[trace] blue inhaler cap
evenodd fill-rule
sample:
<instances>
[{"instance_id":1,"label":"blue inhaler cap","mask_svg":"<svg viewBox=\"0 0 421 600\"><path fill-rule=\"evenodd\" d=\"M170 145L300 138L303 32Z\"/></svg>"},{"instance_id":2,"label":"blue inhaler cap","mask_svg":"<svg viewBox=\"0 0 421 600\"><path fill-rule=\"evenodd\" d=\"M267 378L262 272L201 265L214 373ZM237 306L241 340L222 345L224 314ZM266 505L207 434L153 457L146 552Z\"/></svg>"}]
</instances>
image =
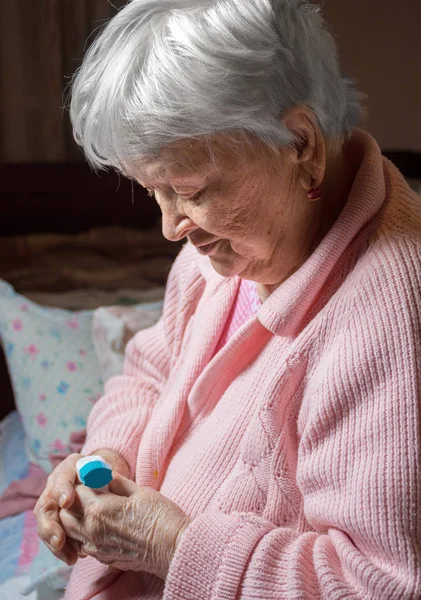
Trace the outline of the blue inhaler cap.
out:
<instances>
[{"instance_id":1,"label":"blue inhaler cap","mask_svg":"<svg viewBox=\"0 0 421 600\"><path fill-rule=\"evenodd\" d=\"M113 479L112 474L112 470L102 462L98 460L87 463L80 468L79 475L82 482L85 486L92 488L101 488L107 485Z\"/></svg>"}]
</instances>

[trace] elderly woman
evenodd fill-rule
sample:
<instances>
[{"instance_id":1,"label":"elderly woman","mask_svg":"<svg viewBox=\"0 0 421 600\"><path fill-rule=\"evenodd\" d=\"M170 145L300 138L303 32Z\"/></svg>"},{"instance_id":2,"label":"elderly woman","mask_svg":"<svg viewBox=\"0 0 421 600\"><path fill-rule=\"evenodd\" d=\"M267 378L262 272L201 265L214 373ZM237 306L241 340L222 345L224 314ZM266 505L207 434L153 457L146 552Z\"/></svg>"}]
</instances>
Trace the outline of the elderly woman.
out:
<instances>
[{"instance_id":1,"label":"elderly woman","mask_svg":"<svg viewBox=\"0 0 421 600\"><path fill-rule=\"evenodd\" d=\"M99 454L112 463L115 478L106 494L75 484L75 462L81 455L71 455L53 472L36 508L40 536L56 555L74 567L65 598L70 600L99 599L233 600L242 599L405 599L421 597L420 409L421 391L421 203L369 134L359 129L360 97L350 81L341 78L335 45L317 8L299 0L132 0L108 23L87 54L73 84L71 114L76 137L94 168L111 166L150 190L162 210L164 236L173 241L187 239L169 275L162 319L153 327L137 334L127 348L124 375L109 380L104 397L92 408L82 455Z\"/></svg>"}]
</instances>

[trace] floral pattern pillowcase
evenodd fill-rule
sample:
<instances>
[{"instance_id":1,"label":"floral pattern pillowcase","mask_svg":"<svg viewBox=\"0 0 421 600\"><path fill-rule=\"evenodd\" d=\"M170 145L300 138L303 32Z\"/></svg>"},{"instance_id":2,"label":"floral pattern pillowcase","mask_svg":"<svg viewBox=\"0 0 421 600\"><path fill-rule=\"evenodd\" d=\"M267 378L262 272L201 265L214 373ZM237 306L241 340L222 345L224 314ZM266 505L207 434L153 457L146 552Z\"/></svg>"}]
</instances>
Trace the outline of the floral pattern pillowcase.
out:
<instances>
[{"instance_id":1,"label":"floral pattern pillowcase","mask_svg":"<svg viewBox=\"0 0 421 600\"><path fill-rule=\"evenodd\" d=\"M29 460L50 473L52 469L48 455L67 451L71 433L85 428L87 418L93 404L102 395L103 387L99 362L96 356L91 337L92 311L73 312L60 309L42 307L15 292L11 286L0 279L0 334L14 391L15 402L25 430L25 447Z\"/></svg>"}]
</instances>

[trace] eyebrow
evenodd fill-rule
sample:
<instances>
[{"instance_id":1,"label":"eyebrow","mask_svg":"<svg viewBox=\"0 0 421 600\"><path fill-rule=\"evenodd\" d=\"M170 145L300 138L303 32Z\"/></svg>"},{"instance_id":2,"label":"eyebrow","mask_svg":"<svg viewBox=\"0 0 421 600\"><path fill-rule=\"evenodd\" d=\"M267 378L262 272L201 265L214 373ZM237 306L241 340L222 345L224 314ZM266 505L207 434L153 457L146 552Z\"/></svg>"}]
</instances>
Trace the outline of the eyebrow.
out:
<instances>
[{"instance_id":1,"label":"eyebrow","mask_svg":"<svg viewBox=\"0 0 421 600\"><path fill-rule=\"evenodd\" d=\"M173 163L170 168L167 166L158 167L151 175L150 179L147 178L145 172L145 177L136 178L143 181L147 187L158 187L163 184L165 186L169 185L169 181L171 181L172 185L178 187L197 188L207 184L210 180L218 175L218 169L207 170L201 174L200 172L193 173L186 171L182 164Z\"/></svg>"},{"instance_id":2,"label":"eyebrow","mask_svg":"<svg viewBox=\"0 0 421 600\"><path fill-rule=\"evenodd\" d=\"M193 177L189 178L188 177L189 181L184 180L181 178L174 178L173 181L173 186L176 187L200 187L204 184L205 184L209 181L209 177L207 176L203 176L201 177Z\"/></svg>"},{"instance_id":3,"label":"eyebrow","mask_svg":"<svg viewBox=\"0 0 421 600\"><path fill-rule=\"evenodd\" d=\"M187 177L181 178L183 177L176 177L172 178L171 184L174 189L182 188L183 189L199 188L207 184L210 178L207 176L197 176ZM144 187L149 187L151 188L160 186L160 184L170 185L169 181L165 179L160 180L158 177L153 183L145 178L141 178L144 185Z\"/></svg>"}]
</instances>

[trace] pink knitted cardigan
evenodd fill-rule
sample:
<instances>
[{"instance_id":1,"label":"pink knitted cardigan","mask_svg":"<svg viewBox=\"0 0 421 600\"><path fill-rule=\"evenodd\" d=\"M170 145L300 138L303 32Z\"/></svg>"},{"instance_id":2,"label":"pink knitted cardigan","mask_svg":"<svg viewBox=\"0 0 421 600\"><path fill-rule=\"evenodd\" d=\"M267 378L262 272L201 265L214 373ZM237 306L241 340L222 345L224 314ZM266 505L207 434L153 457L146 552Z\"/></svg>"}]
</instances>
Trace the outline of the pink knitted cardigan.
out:
<instances>
[{"instance_id":1,"label":"pink knitted cardigan","mask_svg":"<svg viewBox=\"0 0 421 600\"><path fill-rule=\"evenodd\" d=\"M66 600L157 599L171 600L407 599L421 598L421 483L420 472L421 416L421 202L368 134L358 129L346 146L347 157L359 167L345 210L309 259L261 305L215 353L240 285L239 277L225 279L214 271L208 258L199 255L191 244L185 244L169 275L163 317L155 326L136 335L127 348L125 374L108 381L105 396L92 408L84 454L106 446L123 454L137 483L163 492L193 519L182 537L165 582L148 573L112 572L90 557L76 564L65 596Z\"/></svg>"}]
</instances>

